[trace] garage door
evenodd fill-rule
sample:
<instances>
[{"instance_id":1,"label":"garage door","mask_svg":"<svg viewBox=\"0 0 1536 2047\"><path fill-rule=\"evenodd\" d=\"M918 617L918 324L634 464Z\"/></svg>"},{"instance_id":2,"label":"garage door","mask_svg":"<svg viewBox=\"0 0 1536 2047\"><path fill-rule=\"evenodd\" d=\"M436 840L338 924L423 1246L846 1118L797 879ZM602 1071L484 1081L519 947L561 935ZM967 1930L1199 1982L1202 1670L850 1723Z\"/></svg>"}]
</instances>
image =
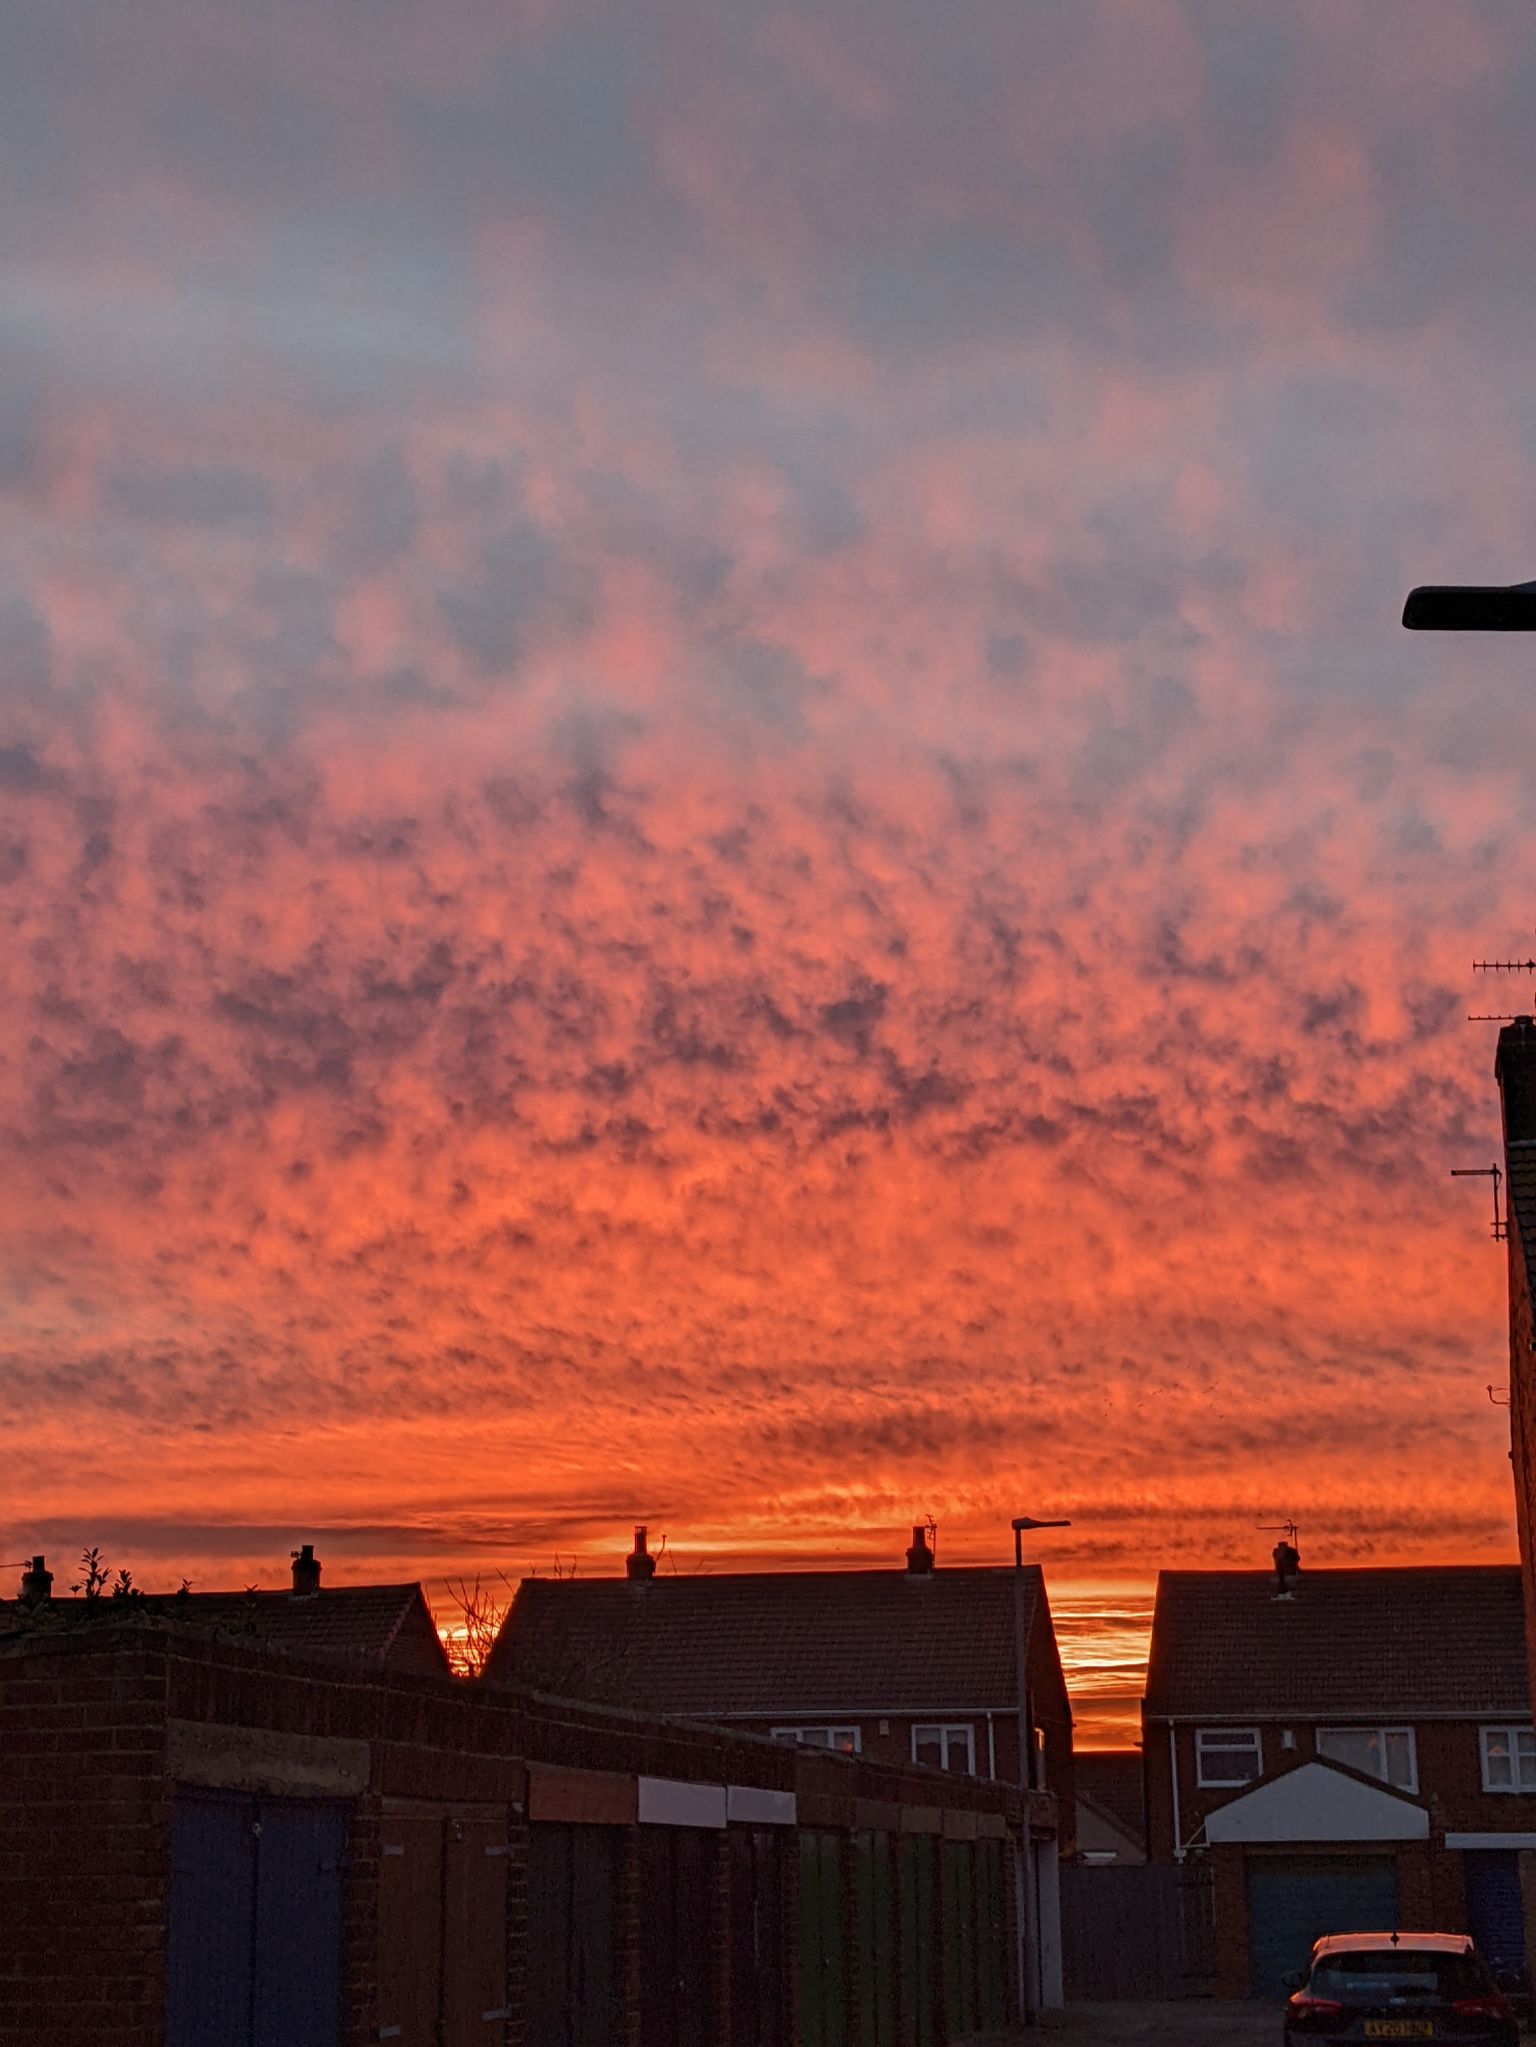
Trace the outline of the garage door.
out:
<instances>
[{"instance_id":1,"label":"garage door","mask_svg":"<svg viewBox=\"0 0 1536 2047\"><path fill-rule=\"evenodd\" d=\"M1314 1940L1327 1933L1389 1930L1395 1925L1397 1906L1395 1867L1392 1857L1249 1857L1247 1891L1252 1995L1259 1998L1283 1996L1285 1973L1305 1967Z\"/></svg>"},{"instance_id":2,"label":"garage door","mask_svg":"<svg viewBox=\"0 0 1536 2047\"><path fill-rule=\"evenodd\" d=\"M1464 1855L1469 1932L1495 1970L1515 1972L1525 1966L1525 1922L1517 1852L1510 1850L1468 1852Z\"/></svg>"}]
</instances>

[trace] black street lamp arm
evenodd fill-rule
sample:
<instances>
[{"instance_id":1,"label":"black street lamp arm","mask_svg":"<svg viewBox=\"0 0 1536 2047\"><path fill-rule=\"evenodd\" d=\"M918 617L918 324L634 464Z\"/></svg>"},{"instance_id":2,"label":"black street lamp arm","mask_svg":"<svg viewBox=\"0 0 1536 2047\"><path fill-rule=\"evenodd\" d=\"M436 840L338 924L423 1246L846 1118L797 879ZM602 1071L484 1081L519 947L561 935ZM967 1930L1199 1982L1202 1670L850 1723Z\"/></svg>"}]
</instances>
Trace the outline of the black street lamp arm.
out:
<instances>
[{"instance_id":1,"label":"black street lamp arm","mask_svg":"<svg viewBox=\"0 0 1536 2047\"><path fill-rule=\"evenodd\" d=\"M1536 632L1536 581L1506 586L1420 586L1409 592L1401 623L1410 630L1457 630L1511 632Z\"/></svg>"}]
</instances>

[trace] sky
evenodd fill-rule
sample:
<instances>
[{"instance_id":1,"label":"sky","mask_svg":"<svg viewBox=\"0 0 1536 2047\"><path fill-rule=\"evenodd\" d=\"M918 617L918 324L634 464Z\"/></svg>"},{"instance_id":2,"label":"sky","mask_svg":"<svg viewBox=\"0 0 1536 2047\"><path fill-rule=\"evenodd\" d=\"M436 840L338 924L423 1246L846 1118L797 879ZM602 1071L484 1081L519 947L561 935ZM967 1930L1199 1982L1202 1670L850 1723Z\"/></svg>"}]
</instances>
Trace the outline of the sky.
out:
<instances>
[{"instance_id":1,"label":"sky","mask_svg":"<svg viewBox=\"0 0 1536 2047\"><path fill-rule=\"evenodd\" d=\"M641 1520L683 1569L900 1561L912 1521L935 1516L942 1561L1006 1561L1013 1514L1072 1517L1034 1547L1066 1612L1086 1731L1124 1729L1156 1569L1266 1564L1274 1524L1296 1520L1305 1564L1512 1559L1501 1262L1484 1183L1448 1177L1497 1155L1492 1029L1465 1013L1533 1006L1469 963L1532 949L1536 700L1523 641L1402 633L1409 585L1534 574L1536 29L1526 0L653 0L620 10L575 0L15 2L0 27L0 1336L0 1561L98 1544L146 1584L283 1583L289 1548L313 1539L332 1581L612 1568Z\"/></svg>"}]
</instances>

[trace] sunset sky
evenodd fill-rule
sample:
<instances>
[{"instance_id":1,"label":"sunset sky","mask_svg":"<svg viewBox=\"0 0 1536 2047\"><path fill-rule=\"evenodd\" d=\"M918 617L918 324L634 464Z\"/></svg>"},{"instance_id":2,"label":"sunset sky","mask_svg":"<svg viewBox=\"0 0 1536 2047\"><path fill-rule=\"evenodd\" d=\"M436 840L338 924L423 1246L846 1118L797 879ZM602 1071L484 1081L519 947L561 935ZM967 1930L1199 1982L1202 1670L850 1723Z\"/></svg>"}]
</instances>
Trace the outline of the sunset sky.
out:
<instances>
[{"instance_id":1,"label":"sunset sky","mask_svg":"<svg viewBox=\"0 0 1536 2047\"><path fill-rule=\"evenodd\" d=\"M332 1580L612 1567L643 1519L684 1568L899 1560L913 1519L937 1517L940 1561L1005 1561L1013 1513L1073 1517L1040 1540L1092 1737L1134 1696L1146 1591L1159 1564L1261 1565L1287 1516L1308 1564L1512 1558L1500 1252L1484 1183L1448 1177L1497 1154L1492 1030L1466 1011L1531 1007L1530 987L1480 984L1472 959L1533 948L1536 662L1526 641L1403 634L1410 583L1536 576L1536 23L1529 0L675 0L15 1L0 25L0 1126L0 1562L97 1543L148 1585L282 1583L289 1548L313 1539Z\"/></svg>"}]
</instances>

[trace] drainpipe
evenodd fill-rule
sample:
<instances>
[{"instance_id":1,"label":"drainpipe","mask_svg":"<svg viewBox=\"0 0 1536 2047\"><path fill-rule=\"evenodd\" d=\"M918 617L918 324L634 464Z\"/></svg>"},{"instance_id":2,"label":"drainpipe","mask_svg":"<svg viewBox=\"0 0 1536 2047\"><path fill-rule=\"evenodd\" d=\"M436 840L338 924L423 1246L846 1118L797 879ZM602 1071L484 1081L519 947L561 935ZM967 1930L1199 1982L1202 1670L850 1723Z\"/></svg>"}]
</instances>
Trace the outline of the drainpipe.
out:
<instances>
[{"instance_id":1,"label":"drainpipe","mask_svg":"<svg viewBox=\"0 0 1536 2047\"><path fill-rule=\"evenodd\" d=\"M1172 1802L1172 1826L1175 1861L1181 1863L1185 1858L1180 1807L1178 1770L1176 1746L1176 1732L1174 1722L1170 1719L1168 1726L1169 1759Z\"/></svg>"},{"instance_id":2,"label":"drainpipe","mask_svg":"<svg viewBox=\"0 0 1536 2047\"><path fill-rule=\"evenodd\" d=\"M995 1780L997 1775L996 1760L995 1727L993 1714L989 1711L986 1716L987 1722L988 1777Z\"/></svg>"}]
</instances>

